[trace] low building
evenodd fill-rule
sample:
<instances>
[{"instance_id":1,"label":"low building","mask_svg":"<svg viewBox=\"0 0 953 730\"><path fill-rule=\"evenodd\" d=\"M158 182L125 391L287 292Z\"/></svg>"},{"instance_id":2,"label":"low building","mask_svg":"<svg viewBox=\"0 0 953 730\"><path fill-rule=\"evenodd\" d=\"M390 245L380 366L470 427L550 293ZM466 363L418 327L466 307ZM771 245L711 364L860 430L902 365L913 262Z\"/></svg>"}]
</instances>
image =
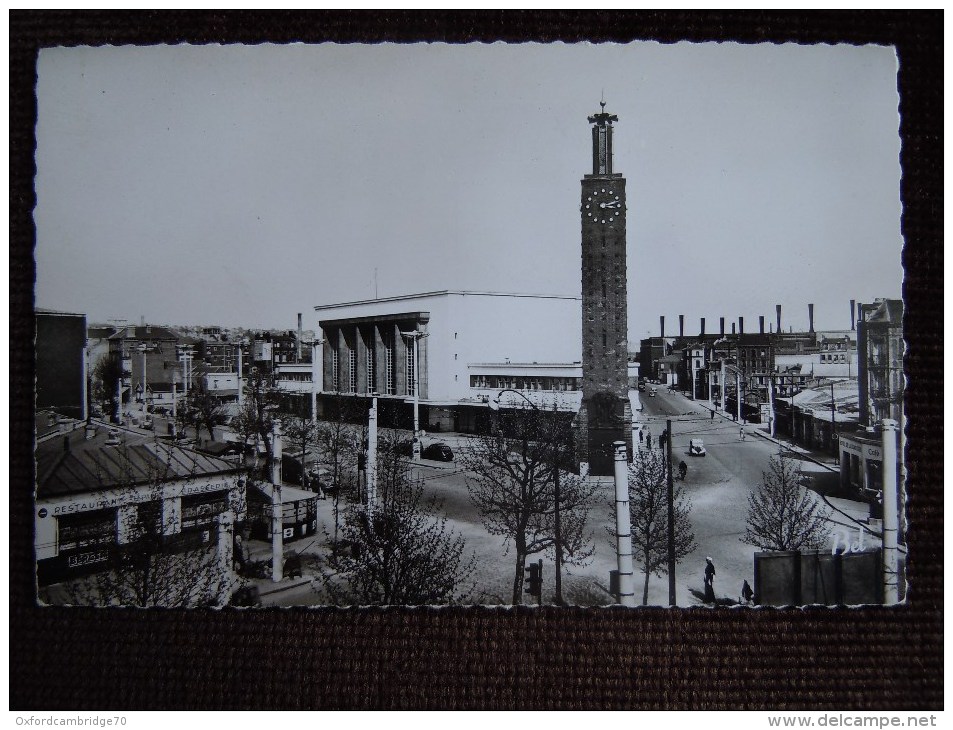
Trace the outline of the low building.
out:
<instances>
[{"instance_id":1,"label":"low building","mask_svg":"<svg viewBox=\"0 0 953 730\"><path fill-rule=\"evenodd\" d=\"M36 452L35 544L38 586L48 602L147 605L225 605L234 586L232 548L235 525L245 519L245 494L238 464L130 431L65 421L38 433ZM129 578L141 563L144 577ZM149 584L149 597L135 583Z\"/></svg>"}]
</instances>

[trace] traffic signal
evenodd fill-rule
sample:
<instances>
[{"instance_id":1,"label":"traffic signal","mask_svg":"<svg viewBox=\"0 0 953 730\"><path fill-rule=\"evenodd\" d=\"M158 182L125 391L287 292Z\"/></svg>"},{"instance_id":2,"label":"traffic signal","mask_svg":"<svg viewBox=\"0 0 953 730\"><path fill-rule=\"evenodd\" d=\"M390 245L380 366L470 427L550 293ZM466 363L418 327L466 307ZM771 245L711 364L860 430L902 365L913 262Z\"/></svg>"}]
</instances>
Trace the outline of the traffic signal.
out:
<instances>
[{"instance_id":1,"label":"traffic signal","mask_svg":"<svg viewBox=\"0 0 953 730\"><path fill-rule=\"evenodd\" d=\"M535 563L531 563L525 570L528 574L526 581L525 593L535 596L541 602L542 592L542 559Z\"/></svg>"}]
</instances>

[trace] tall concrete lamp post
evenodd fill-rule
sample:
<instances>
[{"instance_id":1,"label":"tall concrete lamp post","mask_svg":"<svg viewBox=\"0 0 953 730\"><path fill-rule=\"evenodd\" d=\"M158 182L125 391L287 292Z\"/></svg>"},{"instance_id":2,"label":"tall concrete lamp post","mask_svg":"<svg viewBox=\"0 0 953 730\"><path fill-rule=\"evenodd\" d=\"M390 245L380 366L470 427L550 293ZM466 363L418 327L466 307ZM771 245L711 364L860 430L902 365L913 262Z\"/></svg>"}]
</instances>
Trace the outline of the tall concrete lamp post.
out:
<instances>
[{"instance_id":1,"label":"tall concrete lamp post","mask_svg":"<svg viewBox=\"0 0 953 730\"><path fill-rule=\"evenodd\" d=\"M410 332L401 332L402 337L412 340L413 344L413 374L412 378L413 400L413 417L414 421L413 428L412 457L413 461L419 461L421 457L419 418L419 340L430 335L416 329Z\"/></svg>"},{"instance_id":2,"label":"tall concrete lamp post","mask_svg":"<svg viewBox=\"0 0 953 730\"><path fill-rule=\"evenodd\" d=\"M312 349L311 358L312 369L311 388L311 415L313 424L317 424L317 396L323 386L322 377L323 353L322 348L324 341L317 338L311 342Z\"/></svg>"},{"instance_id":3,"label":"tall concrete lamp post","mask_svg":"<svg viewBox=\"0 0 953 730\"><path fill-rule=\"evenodd\" d=\"M553 442L554 450L554 529L555 565L555 600L558 605L563 605L561 579L561 568L563 560L562 548L561 517L560 468L561 452L557 436L554 436ZM501 406L500 397L507 392L513 393L524 399L535 412L541 413L541 409L522 392L514 389L503 389L498 394L496 398L487 400L487 404L493 411L499 411Z\"/></svg>"}]
</instances>

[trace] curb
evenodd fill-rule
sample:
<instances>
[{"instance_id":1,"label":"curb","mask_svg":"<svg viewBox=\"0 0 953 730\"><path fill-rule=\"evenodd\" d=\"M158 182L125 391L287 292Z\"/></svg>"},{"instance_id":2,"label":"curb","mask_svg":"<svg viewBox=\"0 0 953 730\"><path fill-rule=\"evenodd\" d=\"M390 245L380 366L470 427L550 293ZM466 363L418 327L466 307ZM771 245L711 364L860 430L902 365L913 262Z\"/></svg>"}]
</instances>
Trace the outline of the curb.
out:
<instances>
[{"instance_id":1,"label":"curb","mask_svg":"<svg viewBox=\"0 0 953 730\"><path fill-rule=\"evenodd\" d=\"M283 582L278 584L270 583L270 585L276 585L276 587L268 591L262 590L262 586L257 586L259 591L259 596L263 598L267 596L278 594L291 589L299 587L306 584L310 584L313 580L313 576L309 576L296 579L289 579L288 583Z\"/></svg>"},{"instance_id":2,"label":"curb","mask_svg":"<svg viewBox=\"0 0 953 730\"><path fill-rule=\"evenodd\" d=\"M813 457L809 452L803 451L797 451L789 446L789 450L794 452L808 460L826 469L831 472L836 472L839 470L828 464L826 464ZM754 429L753 433L763 439L771 442L783 447L784 444L779 440L757 429Z\"/></svg>"}]
</instances>

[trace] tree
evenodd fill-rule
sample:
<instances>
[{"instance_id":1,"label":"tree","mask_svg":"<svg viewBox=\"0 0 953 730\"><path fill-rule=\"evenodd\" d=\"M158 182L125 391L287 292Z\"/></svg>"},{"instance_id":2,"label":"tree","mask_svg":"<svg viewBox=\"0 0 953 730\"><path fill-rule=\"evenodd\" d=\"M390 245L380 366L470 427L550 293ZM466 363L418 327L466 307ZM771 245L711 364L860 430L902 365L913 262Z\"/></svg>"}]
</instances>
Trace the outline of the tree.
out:
<instances>
[{"instance_id":1,"label":"tree","mask_svg":"<svg viewBox=\"0 0 953 730\"><path fill-rule=\"evenodd\" d=\"M275 414L279 405L280 393L270 382L270 378L258 368L252 368L243 391L244 395L243 407L235 419L234 426L243 439L243 444L247 445L248 441L254 439L255 451L255 477L270 482L273 457L273 437L275 425ZM264 444L265 459L263 469L258 471L258 443Z\"/></svg>"},{"instance_id":2,"label":"tree","mask_svg":"<svg viewBox=\"0 0 953 730\"><path fill-rule=\"evenodd\" d=\"M758 489L749 496L746 529L741 541L768 550L785 551L820 548L828 539L830 512L820 506L819 500L802 485L803 476L800 463L785 456L771 458L768 471L762 473L762 482Z\"/></svg>"},{"instance_id":3,"label":"tree","mask_svg":"<svg viewBox=\"0 0 953 730\"><path fill-rule=\"evenodd\" d=\"M93 395L96 401L103 405L109 415L114 415L121 407L121 403L116 403L118 384L124 374L120 353L116 352L107 352L95 365L92 372L92 381Z\"/></svg>"},{"instance_id":4,"label":"tree","mask_svg":"<svg viewBox=\"0 0 953 730\"><path fill-rule=\"evenodd\" d=\"M475 438L472 448L462 453L461 460L467 472L467 486L472 500L480 512L484 526L492 534L502 536L508 551L510 543L514 548L516 561L513 580L512 604L521 604L522 587L526 558L532 554L555 551L555 506L554 477L562 456L571 452L564 437L567 431L559 421L561 414L532 408L519 408L499 412L491 433ZM560 513L562 526L561 544L564 564L583 565L593 553L592 536L585 529L585 523L594 502L595 484L561 471Z\"/></svg>"},{"instance_id":5,"label":"tree","mask_svg":"<svg viewBox=\"0 0 953 730\"><path fill-rule=\"evenodd\" d=\"M301 482L303 487L308 488L309 480L307 469L307 447L314 442L317 429L316 424L309 418L293 414L285 413L281 415L282 425L282 433L288 443L301 452Z\"/></svg>"},{"instance_id":6,"label":"tree","mask_svg":"<svg viewBox=\"0 0 953 730\"><path fill-rule=\"evenodd\" d=\"M331 487L329 491L333 499L334 529L333 544L337 543L341 512L340 501L345 492L354 493L358 481L357 470L358 455L362 449L360 429L348 421L350 417L356 415L351 399L344 399L338 394L333 404L332 420L321 422L317 426L314 437L318 463L326 467L330 475Z\"/></svg>"},{"instance_id":7,"label":"tree","mask_svg":"<svg viewBox=\"0 0 953 730\"><path fill-rule=\"evenodd\" d=\"M324 572L324 584L335 603L369 605L430 605L466 602L474 586L468 584L476 565L475 554L466 555L464 538L447 526L447 518L436 516L441 504L435 499L424 501L422 484L405 482L401 491L369 516L366 506L353 505L346 510L341 536L352 546L351 552L339 554L332 562L333 569Z\"/></svg>"},{"instance_id":8,"label":"tree","mask_svg":"<svg viewBox=\"0 0 953 730\"><path fill-rule=\"evenodd\" d=\"M203 426L207 429L211 441L214 441L214 427L225 424L227 413L224 404L209 392L203 383L197 386L190 391L183 410L187 412L187 419L196 425L196 430Z\"/></svg>"},{"instance_id":9,"label":"tree","mask_svg":"<svg viewBox=\"0 0 953 730\"><path fill-rule=\"evenodd\" d=\"M633 553L640 562L644 574L643 605L647 605L650 577L653 573L660 578L668 564L668 511L667 460L664 453L649 450L639 453L628 469L628 482ZM681 486L675 486L673 491L674 509L674 536L675 558L676 564L697 548L690 516L691 504Z\"/></svg>"}]
</instances>

